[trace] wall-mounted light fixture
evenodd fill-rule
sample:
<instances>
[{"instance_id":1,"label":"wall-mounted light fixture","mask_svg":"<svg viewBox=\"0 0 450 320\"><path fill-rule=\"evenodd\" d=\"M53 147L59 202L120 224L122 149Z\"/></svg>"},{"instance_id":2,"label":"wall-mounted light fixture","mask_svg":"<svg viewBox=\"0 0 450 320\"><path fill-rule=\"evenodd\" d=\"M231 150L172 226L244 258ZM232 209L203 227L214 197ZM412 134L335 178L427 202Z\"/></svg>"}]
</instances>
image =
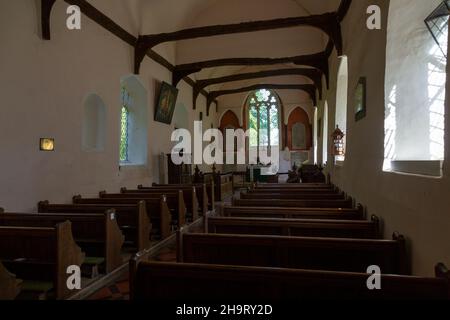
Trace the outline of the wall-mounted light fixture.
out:
<instances>
[{"instance_id":1,"label":"wall-mounted light fixture","mask_svg":"<svg viewBox=\"0 0 450 320\"><path fill-rule=\"evenodd\" d=\"M344 144L344 138L345 134L342 132L338 126L336 126L336 128L332 135L333 141L333 150L332 154L336 156L343 156L345 155Z\"/></svg>"},{"instance_id":2,"label":"wall-mounted light fixture","mask_svg":"<svg viewBox=\"0 0 450 320\"><path fill-rule=\"evenodd\" d=\"M54 151L55 144L55 140L52 138L40 138L40 151L44 151L48 152L50 151Z\"/></svg>"}]
</instances>

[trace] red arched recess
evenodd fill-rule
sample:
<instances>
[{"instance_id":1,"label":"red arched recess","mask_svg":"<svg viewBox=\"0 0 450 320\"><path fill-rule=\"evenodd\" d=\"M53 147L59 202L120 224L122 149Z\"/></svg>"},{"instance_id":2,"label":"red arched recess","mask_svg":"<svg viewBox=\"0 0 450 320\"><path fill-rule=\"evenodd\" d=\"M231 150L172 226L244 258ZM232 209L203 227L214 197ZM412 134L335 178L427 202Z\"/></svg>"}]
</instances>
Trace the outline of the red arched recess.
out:
<instances>
[{"instance_id":1,"label":"red arched recess","mask_svg":"<svg viewBox=\"0 0 450 320\"><path fill-rule=\"evenodd\" d=\"M219 129L220 129L223 133L226 128L233 128L235 129L240 128L239 122L238 118L234 112L230 110L228 110L223 116L221 120Z\"/></svg>"},{"instance_id":2,"label":"red arched recess","mask_svg":"<svg viewBox=\"0 0 450 320\"><path fill-rule=\"evenodd\" d=\"M306 150L311 149L312 145L312 127L310 123L308 114L300 107L298 107L294 110L293 110L289 116L287 128L287 144L290 150L293 150L292 135L292 127L297 123L301 123L305 126L306 132Z\"/></svg>"}]
</instances>

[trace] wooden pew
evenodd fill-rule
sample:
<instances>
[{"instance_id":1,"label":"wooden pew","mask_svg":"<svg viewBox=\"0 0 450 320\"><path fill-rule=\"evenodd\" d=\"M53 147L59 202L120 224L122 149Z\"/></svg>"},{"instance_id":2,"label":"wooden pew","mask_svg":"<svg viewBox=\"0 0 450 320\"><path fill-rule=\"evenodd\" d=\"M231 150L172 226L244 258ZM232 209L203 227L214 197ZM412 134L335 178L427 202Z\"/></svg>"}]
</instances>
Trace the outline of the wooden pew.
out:
<instances>
[{"instance_id":1,"label":"wooden pew","mask_svg":"<svg viewBox=\"0 0 450 320\"><path fill-rule=\"evenodd\" d=\"M187 208L188 215L192 221L196 221L199 217L199 211L200 209L202 214L206 214L207 208L206 185L204 190L200 189L199 191L195 186L188 187L166 188L144 188L140 186L140 189L136 189L130 190L126 188L121 188L121 194L123 194L123 197L152 197L164 195L169 195L177 194L181 191L184 197L184 202ZM205 191L205 195L200 197L198 196L198 192L202 192ZM110 197L105 193L101 193L99 197ZM200 202L200 199L205 202L204 203Z\"/></svg>"},{"instance_id":2,"label":"wooden pew","mask_svg":"<svg viewBox=\"0 0 450 320\"><path fill-rule=\"evenodd\" d=\"M249 218L209 217L205 219L206 233L229 234L268 235L290 236L311 237L355 238L364 239L380 239L379 218L373 215L371 221L357 220L328 220L306 219L284 219L262 218Z\"/></svg>"},{"instance_id":3,"label":"wooden pew","mask_svg":"<svg viewBox=\"0 0 450 320\"><path fill-rule=\"evenodd\" d=\"M262 189L266 188L271 189L317 189L334 190L335 188L333 184L315 183L305 184L299 183L295 184L283 183L276 184L278 183L255 183L254 186L255 189Z\"/></svg>"},{"instance_id":4,"label":"wooden pew","mask_svg":"<svg viewBox=\"0 0 450 320\"><path fill-rule=\"evenodd\" d=\"M410 268L406 253L405 241L403 236L394 233L393 240L355 239L271 236L223 234L205 234L185 233L179 230L178 239L177 257L179 262L214 264L254 266L339 271L366 272L369 266L376 265L380 267L383 274L410 274Z\"/></svg>"},{"instance_id":5,"label":"wooden pew","mask_svg":"<svg viewBox=\"0 0 450 320\"><path fill-rule=\"evenodd\" d=\"M306 194L298 193L282 193L284 192L276 193L254 193L252 192L248 193L240 192L240 199L262 199L297 200L344 200L346 195L342 194L334 193L336 194L327 193L323 194L311 193Z\"/></svg>"},{"instance_id":6,"label":"wooden pew","mask_svg":"<svg viewBox=\"0 0 450 320\"><path fill-rule=\"evenodd\" d=\"M359 220L364 218L364 210L362 205L358 204L356 209L350 208L316 208L272 207L242 207L225 205L223 208L222 215L226 217L244 217L267 218L281 218L304 219L318 219L333 220L337 219L344 220Z\"/></svg>"},{"instance_id":7,"label":"wooden pew","mask_svg":"<svg viewBox=\"0 0 450 320\"><path fill-rule=\"evenodd\" d=\"M70 221L72 224L72 233L75 241L85 253L89 257L98 257L104 259L104 265L106 273L111 272L123 264L123 260L121 256L121 249L124 242L124 237L117 223L115 212L114 210L109 210L102 214L93 214L89 215L83 214L41 214L19 213L0 213L0 226L44 227L53 227L59 223Z\"/></svg>"},{"instance_id":8,"label":"wooden pew","mask_svg":"<svg viewBox=\"0 0 450 320\"><path fill-rule=\"evenodd\" d=\"M135 203L139 201L146 201L147 211L151 221L167 221L165 214L161 211L160 206L162 203L166 204L171 218L169 219L173 224L179 228L186 224L186 212L187 212L183 197L182 191L179 192L175 194L154 195L154 197L148 196L137 195L137 197L129 196L125 194L102 194L102 198L83 198L80 196L73 197L73 202L79 204L108 204L112 205L119 204L126 204Z\"/></svg>"},{"instance_id":9,"label":"wooden pew","mask_svg":"<svg viewBox=\"0 0 450 320\"><path fill-rule=\"evenodd\" d=\"M438 277L432 278L391 275L381 275L382 290L369 290L367 286L368 274L364 273L357 273L305 270L281 269L262 267L251 267L177 263L141 262L137 256L130 260L130 290L132 300L163 301L215 302L220 303L231 300L254 301L293 301L303 302L307 299L380 299L398 300L409 299L433 299L446 300L450 299L449 289L450 273L441 271L436 273ZM446 269L445 266L439 265L435 269Z\"/></svg>"},{"instance_id":10,"label":"wooden pew","mask_svg":"<svg viewBox=\"0 0 450 320\"><path fill-rule=\"evenodd\" d=\"M67 269L71 265L81 266L86 256L76 244L72 236L71 227L71 223L68 221L51 228L9 227L0 227L0 259L6 268L15 274L19 278L24 280L22 291L27 290L27 286L31 283L32 287L38 283L49 283L49 287L53 288L56 299L63 299L68 297L74 293L74 291L69 290L66 283L68 278Z\"/></svg>"},{"instance_id":11,"label":"wooden pew","mask_svg":"<svg viewBox=\"0 0 450 320\"><path fill-rule=\"evenodd\" d=\"M272 199L239 199L233 198L231 203L235 206L267 207L290 207L321 208L353 208L353 199L351 198L339 200L300 200Z\"/></svg>"},{"instance_id":12,"label":"wooden pew","mask_svg":"<svg viewBox=\"0 0 450 320\"><path fill-rule=\"evenodd\" d=\"M8 271L3 265L0 260L0 300L14 300L21 291L22 280L16 278L16 276ZM1 209L0 213L2 213Z\"/></svg>"},{"instance_id":13,"label":"wooden pew","mask_svg":"<svg viewBox=\"0 0 450 320\"><path fill-rule=\"evenodd\" d=\"M273 188L260 188L258 189L252 189L248 190L248 193L253 194L277 194L281 193L286 194L319 194L323 195L334 194L338 194L340 190L336 189L317 189L315 188L311 189L307 188L295 189L289 189L283 188L279 189Z\"/></svg>"},{"instance_id":14,"label":"wooden pew","mask_svg":"<svg viewBox=\"0 0 450 320\"><path fill-rule=\"evenodd\" d=\"M141 201L133 204L115 204L114 208L118 225L125 237L126 244L130 244L140 251L150 247L150 234L152 227L150 220L147 214L146 202ZM108 204L91 204L87 205L83 204L50 204L49 201L42 201L38 203L38 212L42 213L61 214L59 213L71 214L75 213L89 215L103 213L113 207ZM169 223L167 222L167 228L169 228Z\"/></svg>"},{"instance_id":15,"label":"wooden pew","mask_svg":"<svg viewBox=\"0 0 450 320\"><path fill-rule=\"evenodd\" d=\"M168 237L172 234L171 228L172 222L172 217L178 213L176 211L179 207L179 200L172 197L162 196L158 198L146 199L135 199L131 198L119 199L95 198L83 198L80 196L73 196L73 204L99 204L108 205L114 209L118 205L128 205L136 204L144 200L147 214L147 218L151 221L153 226L159 226L161 238L164 239ZM186 220L185 216L186 214L186 208L182 207L184 211L179 212L178 220L178 224L184 225ZM181 202L183 199L181 195Z\"/></svg>"},{"instance_id":16,"label":"wooden pew","mask_svg":"<svg viewBox=\"0 0 450 320\"><path fill-rule=\"evenodd\" d=\"M175 190L179 189L185 191L183 190L187 189L195 186L199 204L202 214L205 215L210 207L213 208L214 206L214 184L208 185L204 183L190 184L159 184L153 183L151 187L145 187L141 185L138 186L138 190L142 190L144 192L149 189L171 190Z\"/></svg>"},{"instance_id":17,"label":"wooden pew","mask_svg":"<svg viewBox=\"0 0 450 320\"><path fill-rule=\"evenodd\" d=\"M217 172L212 172L210 173L205 173L203 176L203 183L209 184L214 184L214 188L215 192L214 196L216 201L223 201L225 198L233 195L233 177L232 173L224 174Z\"/></svg>"}]
</instances>

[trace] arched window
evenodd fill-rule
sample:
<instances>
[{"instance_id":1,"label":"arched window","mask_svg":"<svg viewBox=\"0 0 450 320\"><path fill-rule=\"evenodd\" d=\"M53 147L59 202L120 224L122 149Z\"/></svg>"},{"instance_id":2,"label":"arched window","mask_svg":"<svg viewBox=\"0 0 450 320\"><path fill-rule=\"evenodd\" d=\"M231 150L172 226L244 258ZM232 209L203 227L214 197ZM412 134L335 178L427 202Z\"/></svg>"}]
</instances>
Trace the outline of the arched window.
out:
<instances>
[{"instance_id":1,"label":"arched window","mask_svg":"<svg viewBox=\"0 0 450 320\"><path fill-rule=\"evenodd\" d=\"M85 152L99 152L104 150L106 137L106 107L102 99L97 94L89 94L84 102L84 108L82 130L82 147Z\"/></svg>"},{"instance_id":2,"label":"arched window","mask_svg":"<svg viewBox=\"0 0 450 320\"><path fill-rule=\"evenodd\" d=\"M137 77L133 75L122 80L121 85L120 120L120 144L119 149L120 163L123 165L134 165L139 166L147 164L148 154L148 101L147 92Z\"/></svg>"},{"instance_id":3,"label":"arched window","mask_svg":"<svg viewBox=\"0 0 450 320\"><path fill-rule=\"evenodd\" d=\"M250 148L268 147L280 145L280 103L277 94L271 90L261 89L250 94L247 101L247 120L247 126L250 131L249 144Z\"/></svg>"},{"instance_id":4,"label":"arched window","mask_svg":"<svg viewBox=\"0 0 450 320\"><path fill-rule=\"evenodd\" d=\"M328 160L328 104L326 100L324 105L323 124L323 148L322 153L323 151L322 161L323 165L326 165Z\"/></svg>"},{"instance_id":5,"label":"arched window","mask_svg":"<svg viewBox=\"0 0 450 320\"><path fill-rule=\"evenodd\" d=\"M336 103L336 124L345 135L347 126L347 110L348 88L348 61L346 56L342 56L339 61L339 65L337 82ZM340 161L345 161L345 155L341 155L337 156L335 160ZM345 147L346 134L344 137L344 149Z\"/></svg>"},{"instance_id":6,"label":"arched window","mask_svg":"<svg viewBox=\"0 0 450 320\"><path fill-rule=\"evenodd\" d=\"M315 108L314 113L314 133L313 131L314 140L313 145L314 143L314 163L318 164L318 125L318 115L317 108Z\"/></svg>"},{"instance_id":7,"label":"arched window","mask_svg":"<svg viewBox=\"0 0 450 320\"><path fill-rule=\"evenodd\" d=\"M128 144L129 122L129 114L131 99L130 95L126 88L122 86L121 93L121 104L120 127L120 162L129 162L128 151Z\"/></svg>"}]
</instances>

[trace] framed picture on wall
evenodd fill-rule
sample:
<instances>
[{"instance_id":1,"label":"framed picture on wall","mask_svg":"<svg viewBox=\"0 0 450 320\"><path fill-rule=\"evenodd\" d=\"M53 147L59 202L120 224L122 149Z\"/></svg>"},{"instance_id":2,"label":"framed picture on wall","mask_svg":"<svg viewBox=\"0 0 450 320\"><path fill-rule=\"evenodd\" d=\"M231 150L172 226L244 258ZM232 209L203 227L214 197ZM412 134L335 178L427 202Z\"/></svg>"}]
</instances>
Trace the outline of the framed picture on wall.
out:
<instances>
[{"instance_id":1,"label":"framed picture on wall","mask_svg":"<svg viewBox=\"0 0 450 320\"><path fill-rule=\"evenodd\" d=\"M365 77L361 77L358 82L355 93L355 121L358 121L362 119L366 116L366 97L367 99L366 92L366 79Z\"/></svg>"},{"instance_id":2,"label":"framed picture on wall","mask_svg":"<svg viewBox=\"0 0 450 320\"><path fill-rule=\"evenodd\" d=\"M178 94L178 89L165 82L163 82L161 86L160 92L158 100L156 107L155 117L155 121L161 122L167 124L171 124L175 108L177 98Z\"/></svg>"}]
</instances>

